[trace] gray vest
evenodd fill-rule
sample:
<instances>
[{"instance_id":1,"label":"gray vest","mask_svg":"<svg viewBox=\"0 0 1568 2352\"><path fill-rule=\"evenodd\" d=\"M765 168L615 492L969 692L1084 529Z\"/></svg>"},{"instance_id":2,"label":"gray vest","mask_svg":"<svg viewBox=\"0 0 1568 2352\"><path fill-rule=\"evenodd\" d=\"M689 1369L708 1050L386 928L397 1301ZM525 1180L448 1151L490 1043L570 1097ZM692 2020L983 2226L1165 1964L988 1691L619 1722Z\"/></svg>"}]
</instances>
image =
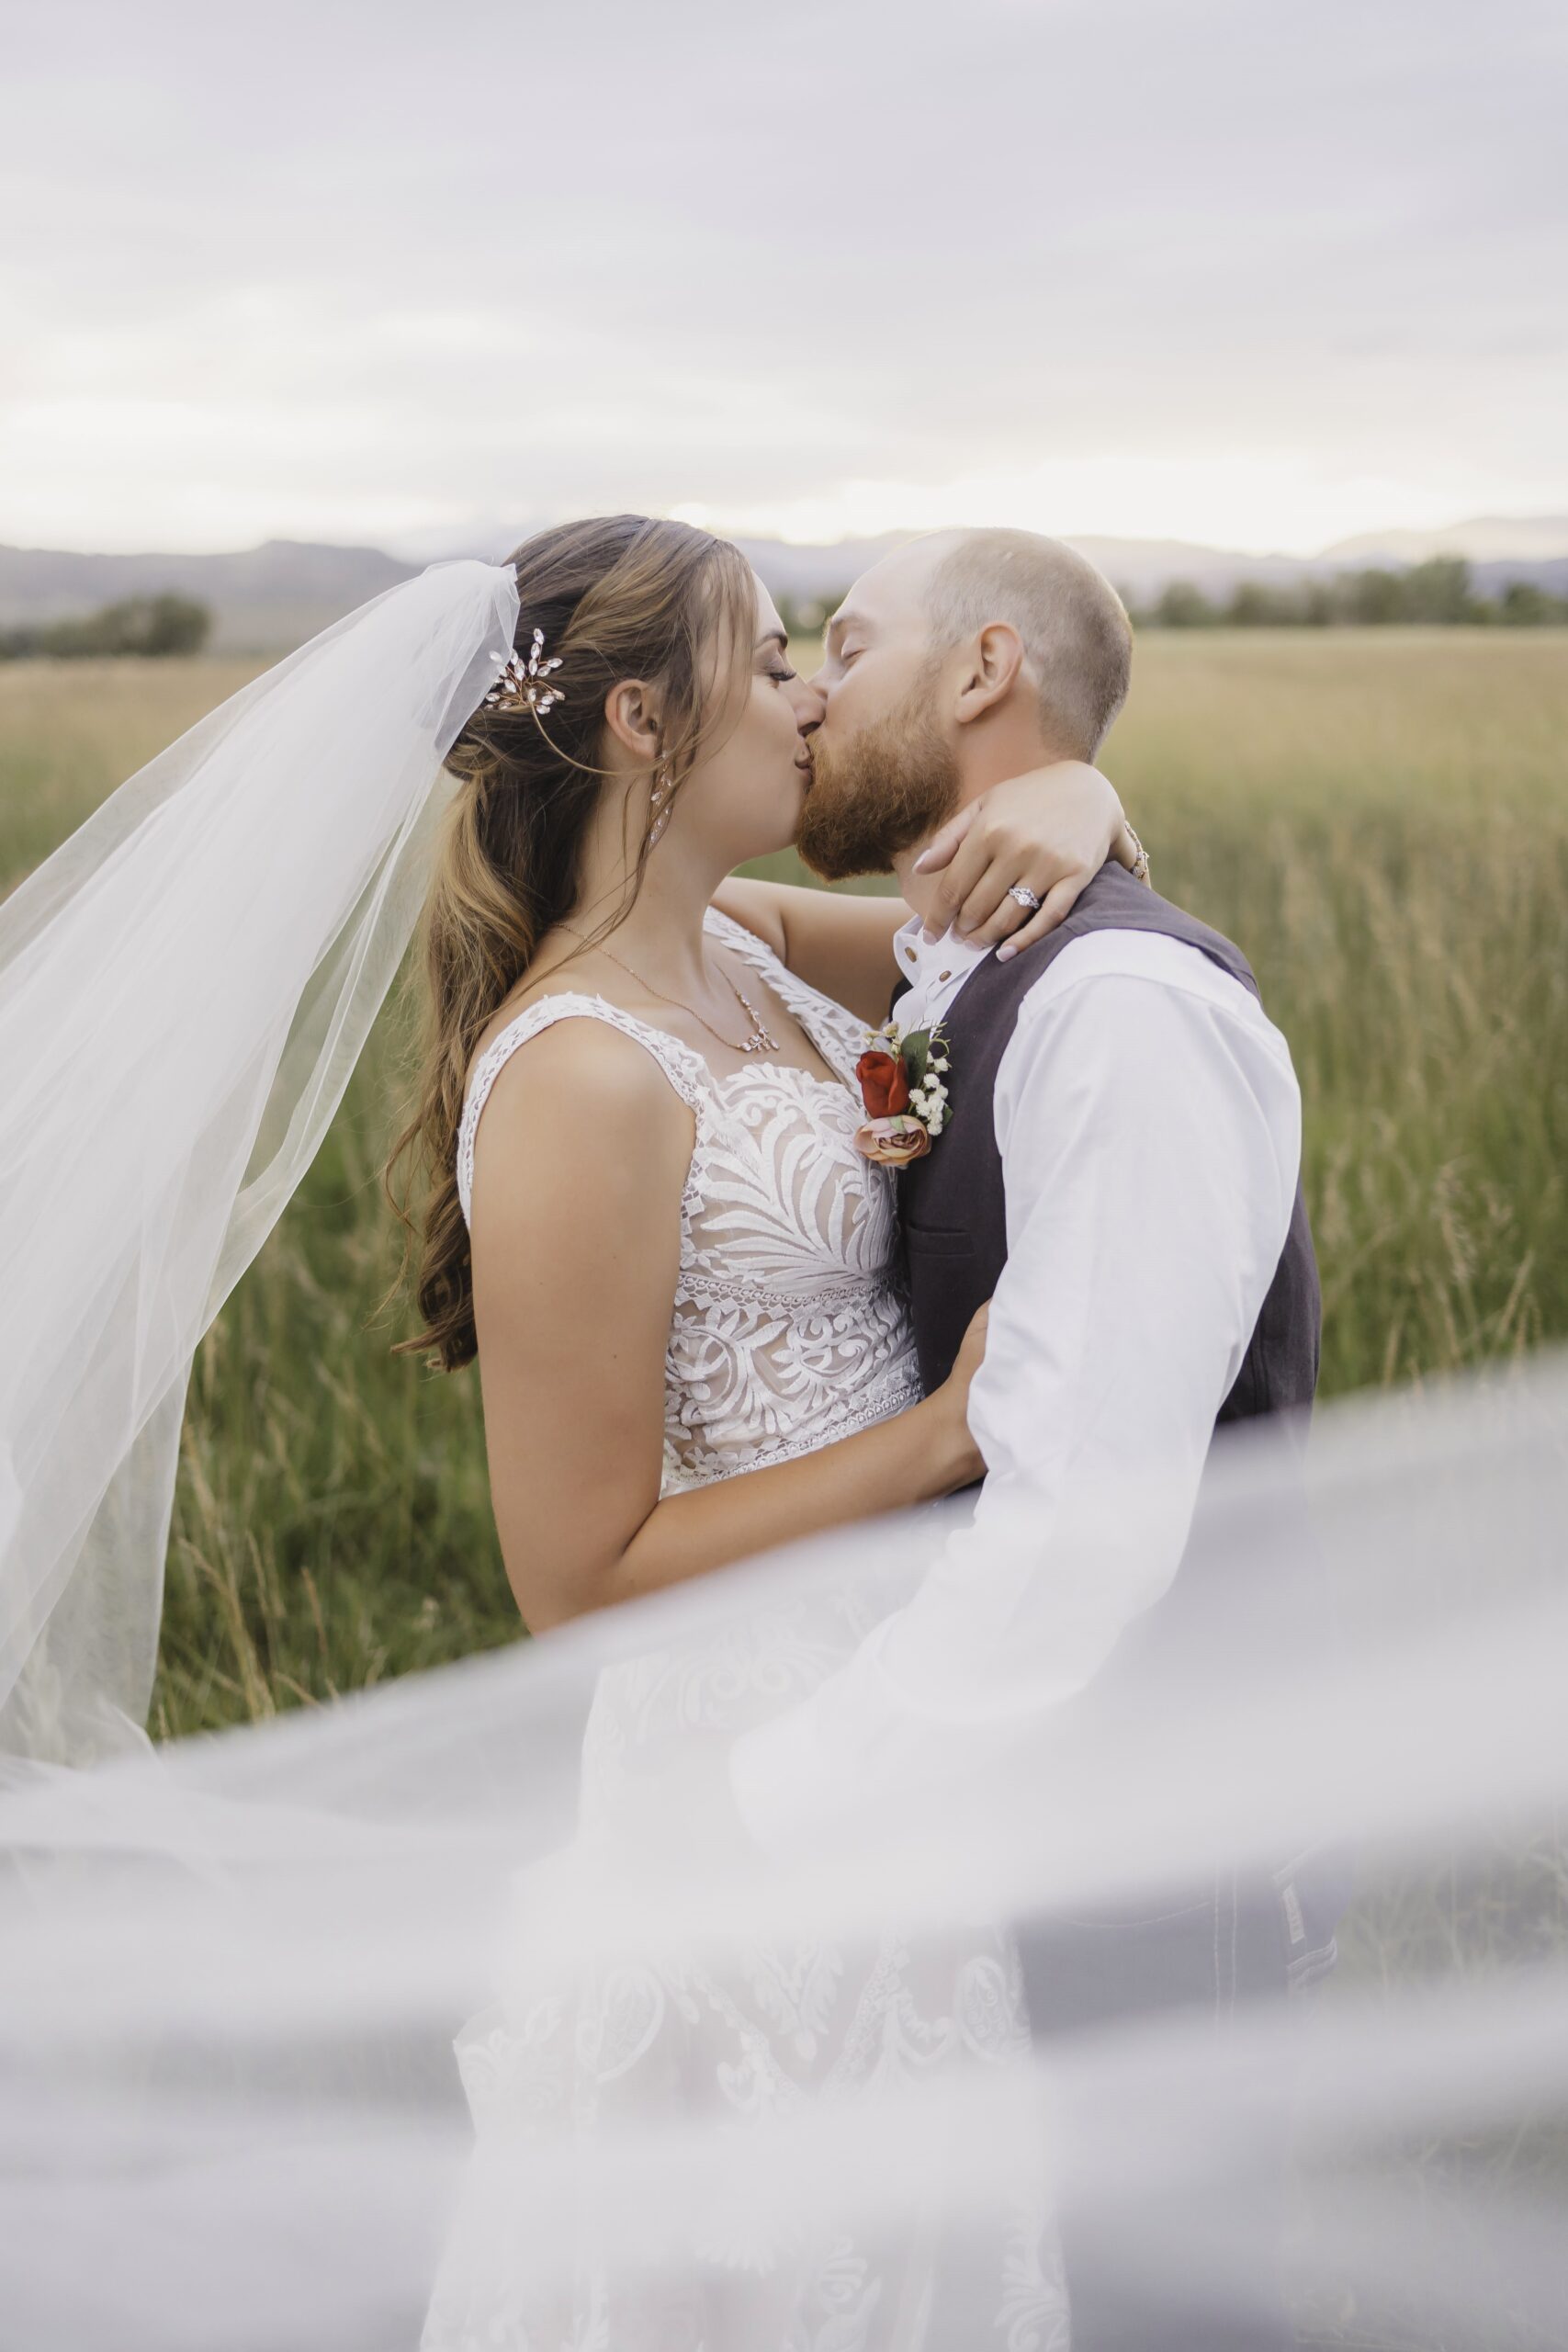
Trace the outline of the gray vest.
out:
<instances>
[{"instance_id":1,"label":"gray vest","mask_svg":"<svg viewBox=\"0 0 1568 2352\"><path fill-rule=\"evenodd\" d=\"M952 1126L897 1180L917 1347L926 1388L946 1377L972 1316L990 1296L1006 1261L1006 1200L991 1107L998 1069L1026 994L1071 939L1094 932L1153 932L1186 942L1258 996L1258 984L1239 949L1113 865L1105 865L1058 930L1002 966L992 956L969 976L942 1026L950 1041ZM1278 1868L1165 1891L1152 1917L1112 1912L1073 1922L1017 1922L1036 2037L1196 1998L1223 2014L1241 1993L1309 1982L1333 1962L1333 1930L1349 1899L1349 1856L1336 1846L1296 1854L1280 1848ZM1287 1643L1290 1656L1321 1656L1334 1638L1325 1574L1303 1493L1289 1479L1269 1488L1266 1521L1240 1538L1233 1514L1213 1544L1204 1486L1178 1576L1168 1592L1122 1634L1115 1652L1069 1709L1137 1753L1150 1692L1201 1686L1216 1647L1255 1613L1266 1646ZM1309 1408L1319 1362L1322 1303L1300 1184L1285 1246L1239 1372L1214 1424ZM1093 2299L1080 2276L1074 2291L1093 2336Z\"/></svg>"},{"instance_id":2,"label":"gray vest","mask_svg":"<svg viewBox=\"0 0 1568 2352\"><path fill-rule=\"evenodd\" d=\"M953 1118L929 1155L899 1174L899 1199L916 1345L927 1391L947 1376L972 1315L991 1296L1006 1261L1005 1191L992 1112L997 1072L1026 992L1070 941L1108 927L1166 935L1196 947L1258 996L1254 974L1233 944L1109 864L1086 888L1069 917L1041 943L1003 964L991 957L973 971L942 1024L950 1043L949 1099ZM1178 1998L1197 1919L1202 1952L1227 1953L1235 1979L1237 1922L1259 1950L1246 1970L1261 1984L1310 1979L1333 1959L1333 1929L1349 1897L1349 1858L1337 1846L1285 1858L1247 1891L1240 1883L1188 1889L1189 1911L1175 1899L1151 1920L1107 1918L1099 1942L1084 1922L1066 1935L1037 1921L1021 1939L1036 2032L1112 2011ZM1113 1728L1124 1714L1130 1741L1139 1738L1149 1688L1182 1688L1186 1657L1200 1663L1253 1604L1270 1640L1288 1642L1292 1655L1321 1654L1333 1639L1326 1578L1303 1493L1286 1483L1270 1490L1267 1517L1250 1548L1230 1525L1227 1541L1211 1549L1206 1493L1201 1490L1188 1545L1172 1588L1132 1627L1068 1714L1087 1709ZM1305 1417L1316 1385L1321 1333L1321 1295L1305 1206L1299 1182L1287 1239L1237 1376L1216 1416L1219 1424L1279 1412ZM1239 1585L1234 1569L1239 1553L1258 1570ZM1218 2001L1225 1988L1204 1978L1197 1991ZM1094 1998L1078 2002L1086 1968Z\"/></svg>"},{"instance_id":3,"label":"gray vest","mask_svg":"<svg viewBox=\"0 0 1568 2352\"><path fill-rule=\"evenodd\" d=\"M929 1154L898 1175L899 1203L916 1343L923 1383L929 1392L946 1377L973 1314L991 1296L1006 1260L1005 1190L991 1108L997 1073L1025 994L1070 941L1108 927L1166 935L1198 948L1257 996L1259 990L1247 960L1232 943L1138 883L1118 865L1109 863L1085 889L1070 915L1048 937L1004 964L992 957L973 971L942 1024L952 1050L947 1082L952 1120ZM1299 1185L1283 1253L1235 1382L1218 1412L1219 1423L1308 1405L1316 1387L1322 1302L1304 1201Z\"/></svg>"}]
</instances>

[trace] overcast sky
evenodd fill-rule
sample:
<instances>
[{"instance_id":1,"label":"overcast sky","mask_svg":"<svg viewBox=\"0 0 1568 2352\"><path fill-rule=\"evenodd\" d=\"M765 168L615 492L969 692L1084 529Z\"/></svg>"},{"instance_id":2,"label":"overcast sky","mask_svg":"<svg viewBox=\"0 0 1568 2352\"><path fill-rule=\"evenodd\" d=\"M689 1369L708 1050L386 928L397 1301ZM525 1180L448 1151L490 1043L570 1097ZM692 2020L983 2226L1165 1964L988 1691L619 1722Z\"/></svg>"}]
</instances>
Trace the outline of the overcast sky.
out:
<instances>
[{"instance_id":1,"label":"overcast sky","mask_svg":"<svg viewBox=\"0 0 1568 2352\"><path fill-rule=\"evenodd\" d=\"M218 0L8 0L0 117L0 540L72 548L227 548L275 536L377 542L423 554L510 537L553 515L626 505L807 539L967 519L1305 550L1369 526L1436 525L1470 514L1568 512L1568 7L1558 0L867 0L764 9L749 1L268 0L242 8Z\"/></svg>"}]
</instances>

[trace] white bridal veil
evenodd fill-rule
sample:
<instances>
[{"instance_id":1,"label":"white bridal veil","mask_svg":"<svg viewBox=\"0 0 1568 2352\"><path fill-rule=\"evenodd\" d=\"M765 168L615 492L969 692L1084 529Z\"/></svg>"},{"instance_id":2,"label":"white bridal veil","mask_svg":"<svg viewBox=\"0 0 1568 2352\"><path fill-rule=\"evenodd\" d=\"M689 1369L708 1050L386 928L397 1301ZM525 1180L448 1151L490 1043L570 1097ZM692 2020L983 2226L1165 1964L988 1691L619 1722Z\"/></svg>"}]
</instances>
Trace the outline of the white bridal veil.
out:
<instances>
[{"instance_id":1,"label":"white bridal veil","mask_svg":"<svg viewBox=\"0 0 1568 2352\"><path fill-rule=\"evenodd\" d=\"M782 1709L830 1672L847 1603L870 1630L915 1591L945 1532L937 1511L748 1565L482 1657L254 1726L151 1748L139 1732L151 1683L178 1428L191 1353L315 1152L418 914L445 752L502 663L518 610L510 570L442 565L362 609L227 704L119 791L0 910L0 1273L8 1341L0 1375L0 2302L6 2352L1068 2352L1074 2266L1095 2261L1168 2352L1281 2343L1494 2351L1568 2342L1562 2191L1568 2179L1568 1370L1554 1363L1320 1414L1305 1473L1288 1436L1257 1424L1217 1445L1192 1554L1208 1601L1179 1657L1130 1654L1116 1699L981 1724L960 1691L875 1801L844 1802L782 1854L755 1851L729 1805L724 1742L683 1736L615 1748L619 1807L592 1817L581 1804L585 1727L617 1729L604 1697L698 1692L764 1649ZM1044 1986L1081 1937L1109 1959L1207 1888L1263 1887L1250 1928L1278 1938L1280 1999L1122 2000L1032 2036L1007 2004L1006 1968L967 1968L938 2048L926 2020L866 1996L855 2070L814 2063L824 1985L913 1980L920 1955L1032 1948ZM725 2063L630 2099L666 2025L740 1988ZM1360 1877L1337 1968L1322 1979L1302 1892L1311 1856L1349 1846ZM1303 1499L1336 1623L1306 1628L1288 1568L1303 1542ZM1213 1983L1235 1982L1240 1915L1215 1903Z\"/></svg>"},{"instance_id":2,"label":"white bridal veil","mask_svg":"<svg viewBox=\"0 0 1568 2352\"><path fill-rule=\"evenodd\" d=\"M510 652L518 601L512 568L462 561L438 565L358 609L233 696L116 791L0 908L0 1286L6 1343L0 1360L0 1752L78 1760L139 1741L152 1689L177 1449L188 1369L200 1337L267 1235L318 1148L419 915L446 753Z\"/></svg>"},{"instance_id":3,"label":"white bridal veil","mask_svg":"<svg viewBox=\"0 0 1568 2352\"><path fill-rule=\"evenodd\" d=\"M1227 1442L1215 1464L1201 1545L1218 1603L1180 1679L1151 1673L1117 1714L1026 1722L971 1775L949 1737L942 1785L838 1812L786 1856L758 1856L725 1826L722 1753L668 1754L608 1839L576 1821L584 1724L610 1677L722 1677L759 1630L788 1621L779 1703L811 1687L847 1587L884 1611L912 1591L942 1533L940 1515L778 1556L339 1703L78 1770L35 1770L0 1811L0 2342L97 2352L391 2352L391 2346L707 2352L1061 2352L1073 2339L1034 2228L1002 2274L971 2255L1000 2215L1060 2216L1068 2246L1096 2247L1165 2347L1271 2345L1275 2295L1311 2345L1495 2351L1568 2341L1563 2218L1568 2021L1560 1813L1568 1793L1565 1371L1551 1364L1491 1387L1327 1409L1314 1442L1309 1497L1340 1621L1334 1644L1305 1649L1269 1595L1269 1543L1300 1471L1267 1430ZM1349 1838L1361 1879L1337 1971L1282 1999L1124 2010L1043 2041L974 2031L964 2064L942 2065L891 2011L857 2090L804 2069L789 2097L767 2095L761 2061L641 2107L616 2102L660 2018L706 1988L768 1981L784 2033L810 2037L813 1983L865 1951L972 1947L977 1928L1156 1917L1190 1889ZM942 2249L931 2301L878 2307L850 2250L907 2242ZM806 2251L829 2291L771 2334L724 2318ZM699 2294L707 2334L672 2323ZM548 2334L524 2313L569 2312Z\"/></svg>"}]
</instances>

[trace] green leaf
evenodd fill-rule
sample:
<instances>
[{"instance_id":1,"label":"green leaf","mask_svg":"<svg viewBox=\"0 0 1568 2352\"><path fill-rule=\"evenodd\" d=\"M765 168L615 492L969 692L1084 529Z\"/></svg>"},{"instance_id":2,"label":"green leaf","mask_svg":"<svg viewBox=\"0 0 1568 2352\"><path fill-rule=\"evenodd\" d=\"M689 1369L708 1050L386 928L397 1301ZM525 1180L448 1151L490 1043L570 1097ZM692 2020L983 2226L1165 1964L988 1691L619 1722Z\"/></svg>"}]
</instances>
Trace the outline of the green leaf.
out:
<instances>
[{"instance_id":1,"label":"green leaf","mask_svg":"<svg viewBox=\"0 0 1568 2352\"><path fill-rule=\"evenodd\" d=\"M931 1048L931 1031L912 1032L902 1040L900 1049L910 1088L919 1087L923 1080Z\"/></svg>"}]
</instances>

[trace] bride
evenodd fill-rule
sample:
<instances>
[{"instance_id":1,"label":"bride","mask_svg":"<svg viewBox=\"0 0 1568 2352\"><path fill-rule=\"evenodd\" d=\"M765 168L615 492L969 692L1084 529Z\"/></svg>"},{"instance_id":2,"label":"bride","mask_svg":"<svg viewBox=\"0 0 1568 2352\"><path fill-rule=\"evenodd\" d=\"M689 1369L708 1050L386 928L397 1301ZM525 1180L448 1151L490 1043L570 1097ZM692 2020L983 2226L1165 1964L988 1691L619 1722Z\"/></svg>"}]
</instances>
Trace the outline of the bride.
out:
<instances>
[{"instance_id":1,"label":"bride","mask_svg":"<svg viewBox=\"0 0 1568 2352\"><path fill-rule=\"evenodd\" d=\"M150 1679L180 1416L192 1351L310 1163L423 902L431 1022L417 1116L393 1154L424 1163L416 1347L450 1370L479 1359L497 1532L523 1619L536 1634L797 1539L953 1491L983 1475L964 1416L979 1333L942 1390L920 1396L898 1272L891 1173L856 1150L855 1058L886 1009L902 904L725 877L795 838L820 705L789 666L780 616L737 548L681 524L620 516L542 532L502 566L446 564L375 601L240 695L123 787L14 894L0 921L1 1149L13 1196L3 1269L17 1344L0 1383L0 1742L14 1754L81 1762L137 1736ZM502 2001L466 2030L459 2054L480 2132L676 2099L755 2119L785 2115L808 2085L829 2095L1018 2048L1023 2030L1016 1971L999 1934L963 1951L912 1947L890 1928L879 1950L759 1950L743 1979L649 1963L563 1981L528 1970L525 1936ZM932 2245L709 2247L657 2292L588 2245L565 2304L530 2311L492 2200L486 2227L455 2231L427 2344L876 2346L918 2339L941 2269ZM852 1582L824 1624L773 1611L727 1639L634 1656L602 1674L583 1744L581 1835L626 1855L691 1748L730 1738L831 1668L865 1629ZM1109 853L1135 857L1114 792L1094 770L1066 766L997 788L953 859L950 895L993 941L1024 922L1011 888L1062 909ZM998 2218L994 2305L1037 2321L1060 2310L1042 2222Z\"/></svg>"},{"instance_id":2,"label":"bride","mask_svg":"<svg viewBox=\"0 0 1568 2352\"><path fill-rule=\"evenodd\" d=\"M922 1399L897 1267L892 1173L857 1150L856 1057L886 1009L901 903L724 877L794 838L808 781L818 696L790 668L780 616L735 549L679 525L621 518L547 531L518 550L519 655L458 739L451 761L461 778L426 916L431 1026L420 1114L398 1148L420 1148L431 1171L418 1289L428 1345L449 1369L479 1355L496 1526L520 1611L536 1633L794 1540L953 1491L984 1475L964 1417L979 1331L949 1382ZM788 2114L809 2086L836 2095L1024 2046L1020 1985L1002 1936L961 1951L912 1947L890 1928L876 1950L765 1949L740 1977L642 1960L559 1981L527 1969L458 2045L484 2150L497 2160L516 2123L566 2132L664 2100L762 2120ZM426 2330L425 2345L874 2346L918 2341L939 2270L931 2247L750 2246L741 2264L721 2233L665 2285L618 2277L613 2248L586 2252L566 2304L529 2297L525 2230L480 2164ZM584 1742L581 1835L629 1863L694 1744L728 1742L826 1672L867 1630L851 1592L827 1616L779 1612L691 1650L672 1643L603 1673ZM993 2246L997 2307L1059 2318L1062 2296L1039 2217L1011 2215ZM1093 771L1036 781L1033 825L1089 834L1088 871L1120 830L1120 808ZM1026 834L998 847L995 900L1044 854Z\"/></svg>"},{"instance_id":3,"label":"bride","mask_svg":"<svg viewBox=\"0 0 1568 2352\"><path fill-rule=\"evenodd\" d=\"M682 525L619 517L549 530L517 550L521 684L491 692L458 739L450 762L461 777L426 912L430 1029L418 1116L393 1155L420 1148L431 1171L418 1287L426 1346L448 1370L479 1355L494 1518L522 1617L534 1632L806 1535L959 1488L983 1475L963 1413L976 1342L947 1385L922 1401L897 1274L891 1174L860 1156L854 1062L887 1010L902 901L725 877L795 838L819 699L789 666L783 622L738 550ZM1120 803L1095 770L1066 767L1022 783L1026 823L998 831L988 897L1021 922L1007 885L1066 864L1083 882L1121 834Z\"/></svg>"}]
</instances>

